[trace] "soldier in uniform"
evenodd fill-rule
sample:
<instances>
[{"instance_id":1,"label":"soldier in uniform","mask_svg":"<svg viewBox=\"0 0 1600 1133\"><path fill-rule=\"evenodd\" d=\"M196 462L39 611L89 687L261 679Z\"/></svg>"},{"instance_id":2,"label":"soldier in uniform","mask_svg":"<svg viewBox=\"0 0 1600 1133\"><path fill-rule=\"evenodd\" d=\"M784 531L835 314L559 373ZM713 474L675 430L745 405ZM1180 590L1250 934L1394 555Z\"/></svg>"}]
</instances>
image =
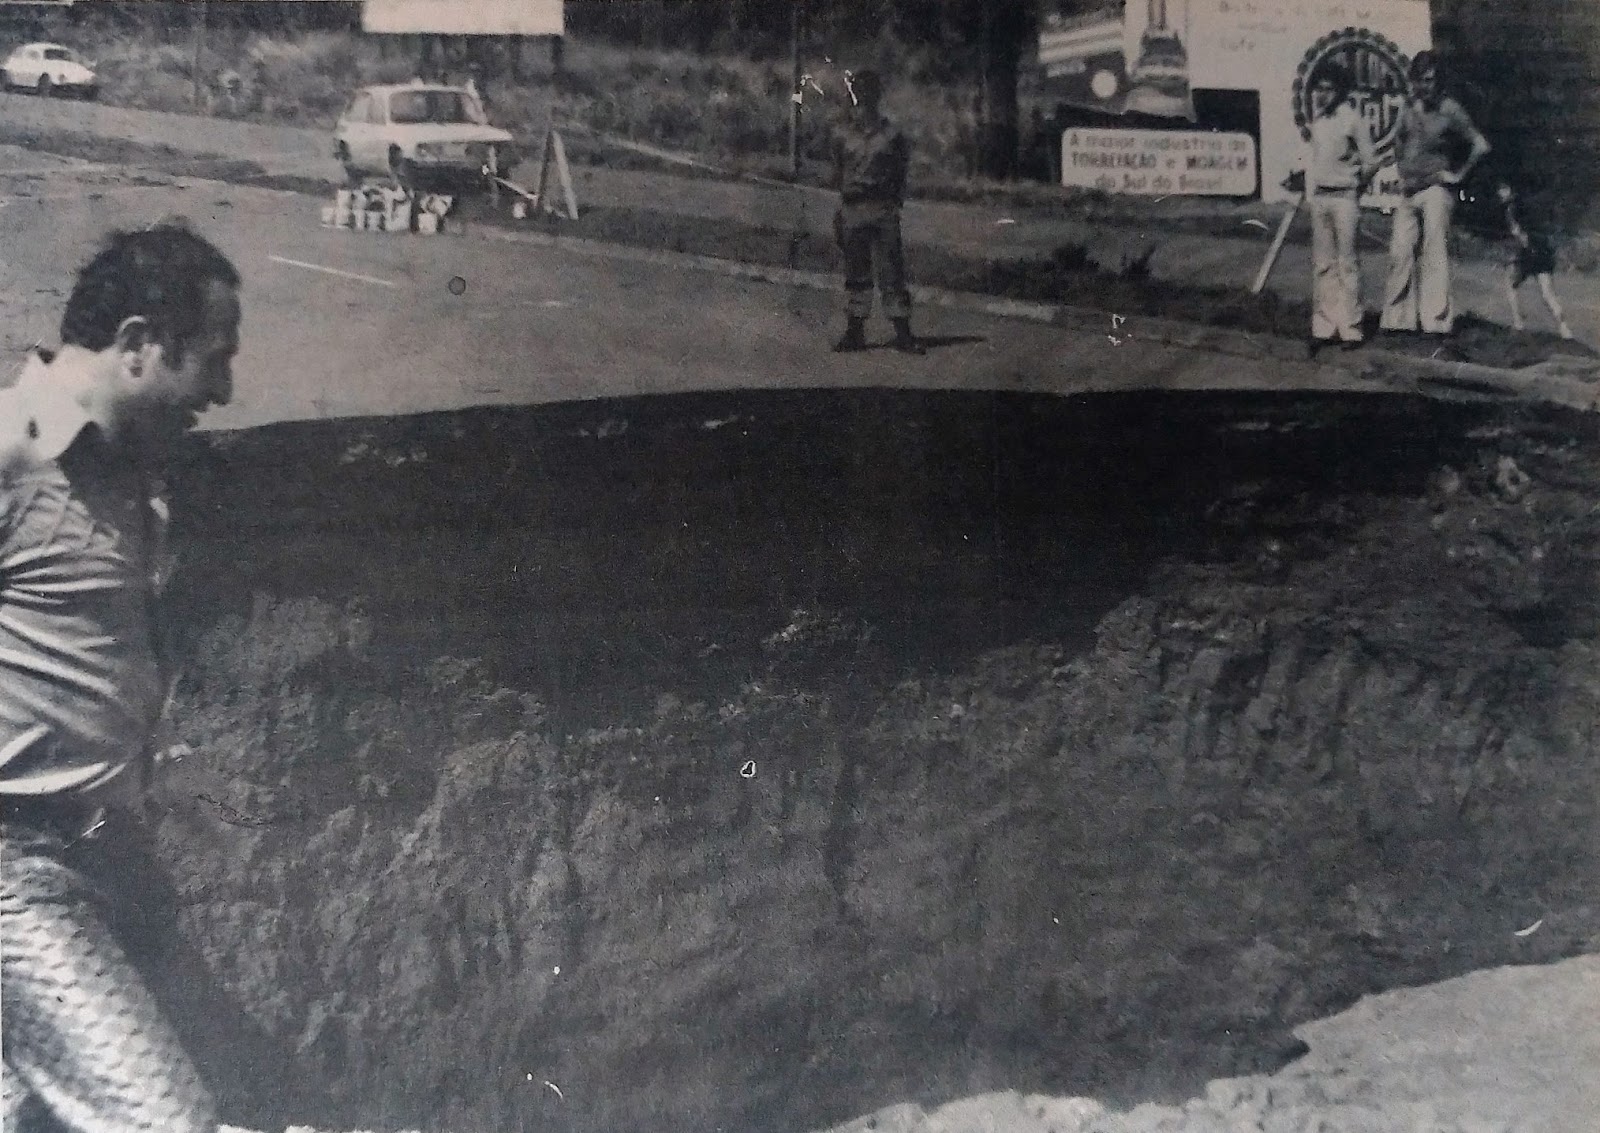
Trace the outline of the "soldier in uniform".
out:
<instances>
[{"instance_id":1,"label":"soldier in uniform","mask_svg":"<svg viewBox=\"0 0 1600 1133\"><path fill-rule=\"evenodd\" d=\"M851 76L849 84L853 107L836 148L835 181L841 200L835 219L835 233L844 255L847 302L847 329L833 348L841 353L866 349L865 324L871 312L875 268L884 311L895 329L894 348L915 355L925 351L910 329L911 309L900 226L909 162L909 139L881 113L882 81L876 72L867 69Z\"/></svg>"},{"instance_id":2,"label":"soldier in uniform","mask_svg":"<svg viewBox=\"0 0 1600 1133\"><path fill-rule=\"evenodd\" d=\"M85 872L87 857L138 803L150 768L165 684L155 612L167 508L156 492L159 468L203 409L229 401L240 317L237 271L212 245L179 223L116 234L80 272L64 313L59 351L32 353L15 383L0 391L0 990L3 1057L0 1061L0 1126L10 1133L62 1128L84 1133L214 1133L218 1123L211 1094L110 931L102 898Z\"/></svg>"}]
</instances>

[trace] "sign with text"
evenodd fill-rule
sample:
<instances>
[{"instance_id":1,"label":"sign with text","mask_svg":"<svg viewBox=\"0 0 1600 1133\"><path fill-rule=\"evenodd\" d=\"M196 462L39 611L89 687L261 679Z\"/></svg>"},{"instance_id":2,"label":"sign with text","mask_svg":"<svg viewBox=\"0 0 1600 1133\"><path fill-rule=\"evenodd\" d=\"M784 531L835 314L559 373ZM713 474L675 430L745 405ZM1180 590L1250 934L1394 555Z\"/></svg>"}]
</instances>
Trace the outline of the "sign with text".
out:
<instances>
[{"instance_id":1,"label":"sign with text","mask_svg":"<svg viewBox=\"0 0 1600 1133\"><path fill-rule=\"evenodd\" d=\"M398 34L493 35L559 36L564 33L564 0L364 0L362 8L362 27L366 32Z\"/></svg>"},{"instance_id":2,"label":"sign with text","mask_svg":"<svg viewBox=\"0 0 1600 1133\"><path fill-rule=\"evenodd\" d=\"M1285 177L1304 164L1315 78L1324 68L1342 67L1355 78L1355 100L1382 158L1389 158L1399 112L1410 92L1406 72L1410 58L1431 44L1430 0L1128 0L1119 7L1109 3L1084 16L1046 18L1041 25L1038 60L1048 94L1066 105L1092 108L1098 113L1195 120L1196 92L1229 94L1228 105L1240 106L1239 94L1255 95L1260 192L1265 200L1286 199ZM1365 205L1392 203L1396 180L1391 166L1381 174ZM1071 185L1093 164L1087 160L1078 172L1066 170ZM1239 129L1237 113L1225 125ZM1120 51L1114 33L1121 19Z\"/></svg>"},{"instance_id":3,"label":"sign with text","mask_svg":"<svg viewBox=\"0 0 1600 1133\"><path fill-rule=\"evenodd\" d=\"M1312 79L1324 65L1341 64L1356 79L1356 99L1381 155L1387 157L1400 108L1409 90L1405 71L1411 55L1432 45L1429 0L1187 0L1191 9L1192 80L1196 87L1219 89L1254 89L1260 92L1260 125L1263 197L1270 200L1288 196L1279 182L1304 161ZM1392 166L1384 170L1364 204L1381 205L1391 202L1396 180Z\"/></svg>"},{"instance_id":4,"label":"sign with text","mask_svg":"<svg viewBox=\"0 0 1600 1133\"><path fill-rule=\"evenodd\" d=\"M1062 182L1065 186L1096 189L1109 193L1164 196L1169 195L1248 196L1257 190L1257 162L1254 140L1249 134L1202 131L1070 128L1062 134Z\"/></svg>"}]
</instances>

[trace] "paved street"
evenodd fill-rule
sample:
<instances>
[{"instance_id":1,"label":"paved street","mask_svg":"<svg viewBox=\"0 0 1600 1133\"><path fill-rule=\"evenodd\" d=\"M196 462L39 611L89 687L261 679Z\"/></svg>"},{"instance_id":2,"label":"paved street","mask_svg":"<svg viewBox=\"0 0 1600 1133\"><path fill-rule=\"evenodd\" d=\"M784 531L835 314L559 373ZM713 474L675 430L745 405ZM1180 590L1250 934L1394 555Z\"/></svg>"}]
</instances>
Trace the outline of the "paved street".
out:
<instances>
[{"instance_id":1,"label":"paved street","mask_svg":"<svg viewBox=\"0 0 1600 1133\"><path fill-rule=\"evenodd\" d=\"M503 242L486 233L429 237L368 234L320 228L317 199L295 194L144 174L0 146L0 303L4 304L3 344L8 351L51 341L72 273L105 229L183 213L234 257L246 278L246 321L235 404L210 415L208 425L233 427L287 419L411 412L487 404L521 404L706 389L837 387L953 388L1066 392L1114 388L1367 388L1331 367L1211 355L1139 342L1137 320L1100 336L937 308L919 314L920 330L935 340L927 358L907 358L886 349L840 358L827 349L838 329L837 296L572 250Z\"/></svg>"},{"instance_id":2,"label":"paved street","mask_svg":"<svg viewBox=\"0 0 1600 1133\"><path fill-rule=\"evenodd\" d=\"M1272 234L1241 216L1236 239L1132 227L1098 225L1046 210L1013 209L1003 205L912 201L905 215L907 243L943 248L980 259L1047 255L1060 244L1083 243L1099 263L1114 266L1154 245L1151 268L1158 277L1180 282L1245 287L1255 277ZM168 146L181 152L220 155L252 160L270 173L336 180L341 174L330 153L330 135L322 130L253 124L0 94L0 113L14 127L64 130ZM589 205L664 211L827 237L831 231L833 195L816 190L679 178L665 174L579 165L574 170L580 202ZM1479 259L1457 263L1455 292L1461 309L1501 323L1510 319L1498 263ZM1560 272L1556 281L1576 335L1586 343L1600 343L1600 277ZM1361 241L1364 303L1373 310L1381 303L1388 221L1376 214L1363 216ZM1304 299L1310 292L1310 248L1301 244L1288 245L1274 271L1268 287L1286 297ZM1522 299L1532 327L1551 329L1551 320L1530 284Z\"/></svg>"}]
</instances>

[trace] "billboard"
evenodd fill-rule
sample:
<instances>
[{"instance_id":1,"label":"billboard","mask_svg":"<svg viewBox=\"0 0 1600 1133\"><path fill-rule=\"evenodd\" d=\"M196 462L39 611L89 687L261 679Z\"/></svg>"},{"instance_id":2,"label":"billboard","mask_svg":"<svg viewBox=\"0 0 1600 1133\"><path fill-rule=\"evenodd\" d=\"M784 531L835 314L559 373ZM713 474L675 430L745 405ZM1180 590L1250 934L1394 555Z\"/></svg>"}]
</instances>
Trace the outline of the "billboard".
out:
<instances>
[{"instance_id":1,"label":"billboard","mask_svg":"<svg viewBox=\"0 0 1600 1133\"><path fill-rule=\"evenodd\" d=\"M375 33L414 34L559 36L564 34L564 0L363 0L362 30Z\"/></svg>"},{"instance_id":2,"label":"billboard","mask_svg":"<svg viewBox=\"0 0 1600 1133\"><path fill-rule=\"evenodd\" d=\"M1431 46L1431 19L1428 0L1186 0L1191 8L1191 81L1199 88L1259 90L1263 197L1271 199L1287 196L1279 182L1301 163L1308 136L1310 78L1319 67L1334 59L1344 63L1357 78L1359 105L1382 155L1392 150L1394 127L1410 87L1405 68L1414 54ZM1379 195L1366 203L1383 204L1395 186L1391 166L1376 186Z\"/></svg>"},{"instance_id":3,"label":"billboard","mask_svg":"<svg viewBox=\"0 0 1600 1133\"><path fill-rule=\"evenodd\" d=\"M1189 0L1131 0L1125 7L1125 58L1129 61L1128 74L1129 88L1123 103L1123 111L1158 117L1194 120L1189 44L1191 39Z\"/></svg>"},{"instance_id":4,"label":"billboard","mask_svg":"<svg viewBox=\"0 0 1600 1133\"><path fill-rule=\"evenodd\" d=\"M1309 130L1311 80L1319 68L1337 60L1356 74L1358 104L1381 154L1391 149L1398 112L1410 90L1405 69L1412 55L1432 45L1429 0L1128 0L1117 19L1110 8L1078 19L1047 18L1040 29L1039 62L1049 94L1067 103L1109 113L1170 119L1176 127L1194 121L1194 91L1246 92L1257 96L1261 193L1268 201L1289 196L1281 182L1302 163ZM1382 174L1364 204L1389 204L1396 186L1392 166Z\"/></svg>"},{"instance_id":5,"label":"billboard","mask_svg":"<svg viewBox=\"0 0 1600 1133\"><path fill-rule=\"evenodd\" d=\"M1109 113L1122 113L1128 85L1124 41L1125 31L1123 14L1117 9L1102 9L1091 13L1065 18L1051 12L1042 22L1038 48L1038 63L1053 95L1065 103Z\"/></svg>"}]
</instances>

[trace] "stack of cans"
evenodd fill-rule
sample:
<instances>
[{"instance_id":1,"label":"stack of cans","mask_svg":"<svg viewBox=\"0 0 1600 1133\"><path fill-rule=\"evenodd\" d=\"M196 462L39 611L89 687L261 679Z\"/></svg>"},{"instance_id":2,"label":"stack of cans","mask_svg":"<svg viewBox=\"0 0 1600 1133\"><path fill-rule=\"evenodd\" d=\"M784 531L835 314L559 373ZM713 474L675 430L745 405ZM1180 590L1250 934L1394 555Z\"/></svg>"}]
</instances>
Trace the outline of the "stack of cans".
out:
<instances>
[{"instance_id":1,"label":"stack of cans","mask_svg":"<svg viewBox=\"0 0 1600 1133\"><path fill-rule=\"evenodd\" d=\"M345 228L367 232L404 232L415 231L430 233L443 231L443 217L449 211L450 199L429 195L424 197L419 206L404 188L382 185L370 185L357 189L342 189L337 192L334 204L322 208L322 222L325 227Z\"/></svg>"}]
</instances>

